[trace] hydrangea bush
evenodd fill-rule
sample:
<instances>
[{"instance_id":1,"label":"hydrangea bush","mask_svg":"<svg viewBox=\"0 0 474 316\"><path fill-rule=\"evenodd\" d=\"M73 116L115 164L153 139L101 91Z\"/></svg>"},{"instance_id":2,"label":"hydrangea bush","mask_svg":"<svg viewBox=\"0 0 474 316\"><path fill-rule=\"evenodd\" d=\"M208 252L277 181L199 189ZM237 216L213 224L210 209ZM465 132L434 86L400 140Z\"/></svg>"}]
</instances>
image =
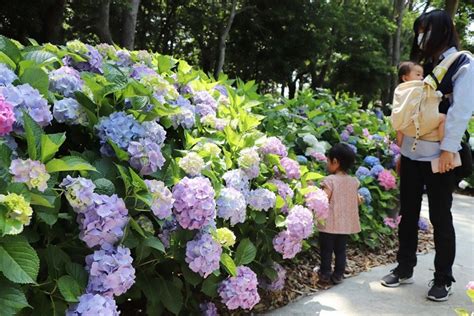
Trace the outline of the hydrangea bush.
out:
<instances>
[{"instance_id":1,"label":"hydrangea bush","mask_svg":"<svg viewBox=\"0 0 474 316\"><path fill-rule=\"evenodd\" d=\"M327 196L318 184L325 174L326 150L342 137L359 153L357 164L367 169L360 179L365 203L362 207L362 231L355 240L373 247L385 235L393 234L382 220L394 206L396 177L391 169L396 150L387 137L390 132L386 124L360 108L358 100L344 96L334 98L324 90L316 95L306 92L294 100L282 102L257 93L254 84L229 80L224 76L214 79L188 65L185 61L145 51L127 51L105 44L93 46L74 41L62 46L32 44L27 47L0 35L0 254L11 259L12 264L0 266L0 298L5 294L14 305L0 299L0 309L7 315L52 315L56 314L79 315L133 315L143 311L150 315L167 314L217 314L217 308L252 310L260 299L259 290L279 291L285 286L285 272L280 264L312 246L307 240L316 234L315 223L326 219L329 209ZM363 160L368 155L377 159Z\"/></svg>"},{"instance_id":2,"label":"hydrangea bush","mask_svg":"<svg viewBox=\"0 0 474 316\"><path fill-rule=\"evenodd\" d=\"M128 51L104 44L93 46L74 41L62 46L32 44L27 46L0 36L0 256L10 258L11 264L0 266L0 308L4 314L41 315L133 315L143 311L150 315L165 313L217 315L217 308L251 310L260 300L259 290L282 290L285 282L285 271L279 263L310 247L306 240L314 234L315 210L305 204L308 183L323 176L303 165L304 161L276 135L268 135L259 128L263 119L255 109L268 100L255 92L255 86L237 81L232 87L225 76L215 80L188 65L185 61L144 51ZM322 156L320 144L314 144L314 150ZM3 296L16 303L10 305Z\"/></svg>"},{"instance_id":3,"label":"hydrangea bush","mask_svg":"<svg viewBox=\"0 0 474 316\"><path fill-rule=\"evenodd\" d=\"M286 146L287 151L305 159L299 159L305 164L301 167L312 171L301 176L306 206L314 212L317 220L323 220L328 210L317 205L323 200L318 197L318 189L303 187L311 180L317 188L321 179L313 174L326 175L327 149L339 142L347 143L357 153L356 167L350 172L360 180L360 193L364 200L360 208L361 233L351 236L355 242L373 248L380 246L384 242L392 243L394 231L383 223L385 218L396 218L398 199L397 175L394 171L395 164L400 154L400 150L394 142L395 136L387 118L375 114L376 110L371 103L363 107L360 99L342 93L334 96L327 90L306 90L300 91L298 96L292 100L280 99L278 103L272 98L268 98L262 107L255 107L254 112L265 116L260 129L272 136L279 136ZM262 148L270 152L283 157L286 152L280 151L277 144L271 142ZM281 234L278 239L279 248L286 244L288 249L293 249L289 237Z\"/></svg>"}]
</instances>

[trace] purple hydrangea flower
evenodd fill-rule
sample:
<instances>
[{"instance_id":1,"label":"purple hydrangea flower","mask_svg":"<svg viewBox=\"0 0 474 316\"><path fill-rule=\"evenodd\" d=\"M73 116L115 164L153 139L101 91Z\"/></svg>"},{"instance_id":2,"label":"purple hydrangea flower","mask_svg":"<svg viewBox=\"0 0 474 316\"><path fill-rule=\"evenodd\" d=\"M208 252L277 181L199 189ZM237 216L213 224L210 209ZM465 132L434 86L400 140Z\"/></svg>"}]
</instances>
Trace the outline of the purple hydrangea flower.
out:
<instances>
[{"instance_id":1,"label":"purple hydrangea flower","mask_svg":"<svg viewBox=\"0 0 474 316\"><path fill-rule=\"evenodd\" d=\"M254 190L250 191L249 195L247 199L248 205L253 209L259 211L267 211L275 206L276 200L276 195L272 192L263 188L259 188Z\"/></svg>"},{"instance_id":2,"label":"purple hydrangea flower","mask_svg":"<svg viewBox=\"0 0 474 316\"><path fill-rule=\"evenodd\" d=\"M178 106L181 112L178 114L171 115L171 119L173 123L173 127L176 128L181 125L184 128L189 129L193 127L195 123L195 109L189 100L181 96L180 96L171 104Z\"/></svg>"},{"instance_id":3,"label":"purple hydrangea flower","mask_svg":"<svg viewBox=\"0 0 474 316\"><path fill-rule=\"evenodd\" d=\"M203 117L209 114L213 114L215 116L217 109L217 103L216 101L209 92L205 91L198 91L193 94L193 102L196 107L196 113Z\"/></svg>"},{"instance_id":4,"label":"purple hydrangea flower","mask_svg":"<svg viewBox=\"0 0 474 316\"><path fill-rule=\"evenodd\" d=\"M249 195L250 189L250 185L249 180L246 174L240 169L236 169L225 172L222 178L223 178L225 182L227 187L230 187L235 189L239 191L246 197Z\"/></svg>"},{"instance_id":5,"label":"purple hydrangea flower","mask_svg":"<svg viewBox=\"0 0 474 316\"><path fill-rule=\"evenodd\" d=\"M66 56L63 61L66 66L70 66L80 71L86 71L101 74L103 73L102 68L103 57L102 56L97 49L90 45L87 44L85 45L86 49L85 56L88 62L75 62L70 56Z\"/></svg>"},{"instance_id":6,"label":"purple hydrangea flower","mask_svg":"<svg viewBox=\"0 0 474 316\"><path fill-rule=\"evenodd\" d=\"M106 195L92 194L93 203L87 207L87 209L78 215L78 222L80 225L81 232L79 237L91 248L97 246L101 246L105 244L114 244L123 237L123 231L128 221L128 211L123 200L116 195L108 196Z\"/></svg>"},{"instance_id":7,"label":"purple hydrangea flower","mask_svg":"<svg viewBox=\"0 0 474 316\"><path fill-rule=\"evenodd\" d=\"M397 228L401 220L401 215L400 215L395 218L388 217L384 218L384 224L388 226L393 229Z\"/></svg>"},{"instance_id":8,"label":"purple hydrangea flower","mask_svg":"<svg viewBox=\"0 0 474 316\"><path fill-rule=\"evenodd\" d=\"M260 280L260 286L265 289L271 291L279 291L283 289L285 284L286 276L286 271L281 265L276 262L274 262L272 267L277 273L277 277L276 279L272 281L266 278Z\"/></svg>"},{"instance_id":9,"label":"purple hydrangea flower","mask_svg":"<svg viewBox=\"0 0 474 316\"><path fill-rule=\"evenodd\" d=\"M420 230L424 231L428 231L429 227L429 224L427 220L425 219L427 218L420 217L418 222L418 226Z\"/></svg>"},{"instance_id":10,"label":"purple hydrangea flower","mask_svg":"<svg viewBox=\"0 0 474 316\"><path fill-rule=\"evenodd\" d=\"M6 101L4 99L0 94L0 137L9 134L13 129L13 125L15 121L15 116L12 105Z\"/></svg>"},{"instance_id":11,"label":"purple hydrangea flower","mask_svg":"<svg viewBox=\"0 0 474 316\"><path fill-rule=\"evenodd\" d=\"M0 63L0 85L4 85L4 86L12 84L13 82L14 81L18 79L17 75L9 68L4 64L2 63Z\"/></svg>"},{"instance_id":12,"label":"purple hydrangea flower","mask_svg":"<svg viewBox=\"0 0 474 316\"><path fill-rule=\"evenodd\" d=\"M219 286L218 291L223 303L224 303L230 311L239 308L251 310L260 300L257 288L258 285L257 276L250 268L243 266L239 266L237 269L237 275L234 277L230 277L222 282Z\"/></svg>"},{"instance_id":13,"label":"purple hydrangea flower","mask_svg":"<svg viewBox=\"0 0 474 316\"><path fill-rule=\"evenodd\" d=\"M288 210L288 204L287 199L291 200L292 199L294 195L294 191L291 189L289 185L282 181L278 179L273 179L268 182L277 186L278 193L285 201L285 205L281 208L282 212L286 213Z\"/></svg>"},{"instance_id":14,"label":"purple hydrangea flower","mask_svg":"<svg viewBox=\"0 0 474 316\"><path fill-rule=\"evenodd\" d=\"M189 84L186 84L182 86L179 89L181 94L186 95L192 95L194 94L194 90L193 89Z\"/></svg>"},{"instance_id":15,"label":"purple hydrangea flower","mask_svg":"<svg viewBox=\"0 0 474 316\"><path fill-rule=\"evenodd\" d=\"M208 303L202 303L199 305L201 313L202 316L218 316L218 312L217 308L214 303L210 302L206 302Z\"/></svg>"},{"instance_id":16,"label":"purple hydrangea flower","mask_svg":"<svg viewBox=\"0 0 474 316\"><path fill-rule=\"evenodd\" d=\"M350 135L348 130L344 130L340 135L341 141L346 142L349 140Z\"/></svg>"},{"instance_id":17,"label":"purple hydrangea flower","mask_svg":"<svg viewBox=\"0 0 474 316\"><path fill-rule=\"evenodd\" d=\"M43 127L49 125L52 119L52 115L47 101L41 95L38 90L32 87L28 84L24 84L15 87L11 85L5 86L0 86L0 94L8 103L12 105L16 119L15 126L23 126L23 111L27 112L32 118L36 122Z\"/></svg>"},{"instance_id":18,"label":"purple hydrangea flower","mask_svg":"<svg viewBox=\"0 0 474 316\"><path fill-rule=\"evenodd\" d=\"M219 91L220 94L225 96L228 97L228 93L226 87L222 85L219 84L214 87L214 91L215 90Z\"/></svg>"},{"instance_id":19,"label":"purple hydrangea flower","mask_svg":"<svg viewBox=\"0 0 474 316\"><path fill-rule=\"evenodd\" d=\"M285 171L285 174L288 179L299 179L301 175L300 172L300 167L298 163L294 160L287 157L285 157L281 159L281 164Z\"/></svg>"},{"instance_id":20,"label":"purple hydrangea flower","mask_svg":"<svg viewBox=\"0 0 474 316\"><path fill-rule=\"evenodd\" d=\"M130 75L133 78L137 80L139 80L144 77L147 76L155 76L157 75L156 71L150 68L145 65L141 64L136 64L132 66L132 71Z\"/></svg>"},{"instance_id":21,"label":"purple hydrangea flower","mask_svg":"<svg viewBox=\"0 0 474 316\"><path fill-rule=\"evenodd\" d=\"M294 258L296 254L300 252L302 247L302 243L301 239L291 236L289 232L285 230L276 235L273 240L273 246L275 250L283 256L283 259L289 259Z\"/></svg>"},{"instance_id":22,"label":"purple hydrangea flower","mask_svg":"<svg viewBox=\"0 0 474 316\"><path fill-rule=\"evenodd\" d=\"M170 246L170 241L171 233L177 230L178 226L176 219L173 217L170 219L166 219L163 224L162 231L158 236L165 248L169 248Z\"/></svg>"},{"instance_id":23,"label":"purple hydrangea flower","mask_svg":"<svg viewBox=\"0 0 474 316\"><path fill-rule=\"evenodd\" d=\"M120 313L117 309L116 302L112 297L99 295L100 294L93 294L87 293L79 297L79 303L74 305L70 309L66 311L66 316L90 316L94 315L109 316L119 316Z\"/></svg>"},{"instance_id":24,"label":"purple hydrangea flower","mask_svg":"<svg viewBox=\"0 0 474 316\"><path fill-rule=\"evenodd\" d=\"M392 156L396 156L400 154L400 147L395 143L391 143L389 149L390 147L390 153Z\"/></svg>"},{"instance_id":25,"label":"purple hydrangea flower","mask_svg":"<svg viewBox=\"0 0 474 316\"><path fill-rule=\"evenodd\" d=\"M71 98L65 98L55 102L53 108L53 115L56 120L60 123L64 123L72 125L83 125L83 126L87 125L87 117L86 113L80 105L75 99Z\"/></svg>"},{"instance_id":26,"label":"purple hydrangea flower","mask_svg":"<svg viewBox=\"0 0 474 316\"><path fill-rule=\"evenodd\" d=\"M302 240L308 238L312 234L313 230L313 216L312 212L308 209L299 205L295 205L289 212L289 214L286 220L286 224L288 232L291 236Z\"/></svg>"},{"instance_id":27,"label":"purple hydrangea flower","mask_svg":"<svg viewBox=\"0 0 474 316\"><path fill-rule=\"evenodd\" d=\"M147 121L142 123L142 126L145 131L146 137L147 138L153 142L161 146L164 142L166 138L166 132L164 128L159 124L155 121Z\"/></svg>"},{"instance_id":28,"label":"purple hydrangea flower","mask_svg":"<svg viewBox=\"0 0 474 316\"><path fill-rule=\"evenodd\" d=\"M354 133L354 129L353 125L349 124L350 125L347 125L345 130L350 134L353 134Z\"/></svg>"},{"instance_id":29,"label":"purple hydrangea flower","mask_svg":"<svg viewBox=\"0 0 474 316\"><path fill-rule=\"evenodd\" d=\"M270 137L265 140L265 141L263 145L259 148L260 153L264 155L269 154L273 154L277 155L281 157L286 157L287 155L287 150L286 148L281 141L281 140L276 137Z\"/></svg>"},{"instance_id":30,"label":"purple hydrangea flower","mask_svg":"<svg viewBox=\"0 0 474 316\"><path fill-rule=\"evenodd\" d=\"M233 226L238 223L242 223L245 222L246 216L246 203L245 198L240 191L233 188L223 188L220 192L219 198L217 200L217 216L218 216L224 219L230 219L230 224Z\"/></svg>"},{"instance_id":31,"label":"purple hydrangea flower","mask_svg":"<svg viewBox=\"0 0 474 316\"><path fill-rule=\"evenodd\" d=\"M216 204L214 199L215 193L209 179L202 177L191 178L186 177L173 187L173 197L175 200L174 207L176 219L181 226L186 229L200 229L210 223L216 217Z\"/></svg>"},{"instance_id":32,"label":"purple hydrangea flower","mask_svg":"<svg viewBox=\"0 0 474 316\"><path fill-rule=\"evenodd\" d=\"M174 200L171 192L165 185L162 181L154 180L144 180L150 193L152 197L152 201L151 210L159 219L163 219L171 216L173 204L175 200Z\"/></svg>"},{"instance_id":33,"label":"purple hydrangea flower","mask_svg":"<svg viewBox=\"0 0 474 316\"><path fill-rule=\"evenodd\" d=\"M370 192L368 188L364 187L363 187L358 190L359 195L364 199L364 203L367 205L370 205L372 201L372 197Z\"/></svg>"},{"instance_id":34,"label":"purple hydrangea flower","mask_svg":"<svg viewBox=\"0 0 474 316\"><path fill-rule=\"evenodd\" d=\"M259 175L260 171L259 165L260 163L260 158L256 148L246 148L242 150L241 149L240 156L238 159L238 164L241 169L245 172L249 179L251 179L255 178Z\"/></svg>"},{"instance_id":35,"label":"purple hydrangea flower","mask_svg":"<svg viewBox=\"0 0 474 316\"><path fill-rule=\"evenodd\" d=\"M352 150L356 155L357 153L357 148L354 144L348 143L350 144L347 144Z\"/></svg>"},{"instance_id":36,"label":"purple hydrangea flower","mask_svg":"<svg viewBox=\"0 0 474 316\"><path fill-rule=\"evenodd\" d=\"M101 148L101 153L111 156L113 155L113 151L107 143L109 139L122 149L127 150L130 142L135 141L146 133L145 129L136 121L132 115L128 115L124 112L115 112L107 117L103 117L95 127L98 133L102 147Z\"/></svg>"},{"instance_id":37,"label":"purple hydrangea flower","mask_svg":"<svg viewBox=\"0 0 474 316\"><path fill-rule=\"evenodd\" d=\"M211 235L207 233L199 234L192 240L186 244L186 256L185 260L188 264L190 269L195 272L199 274L204 278L210 275L211 273L219 268L220 257L222 253L222 249L220 244L213 239Z\"/></svg>"},{"instance_id":38,"label":"purple hydrangea flower","mask_svg":"<svg viewBox=\"0 0 474 316\"><path fill-rule=\"evenodd\" d=\"M130 141L128 148L128 152L131 156L129 161L131 166L139 171L140 175L149 175L153 173L162 168L165 162L165 159L161 152L161 147L150 139L148 138L143 138L136 141Z\"/></svg>"},{"instance_id":39,"label":"purple hydrangea flower","mask_svg":"<svg viewBox=\"0 0 474 316\"><path fill-rule=\"evenodd\" d=\"M372 167L370 171L370 175L375 178L378 177L378 176L381 172L385 170L386 169L382 166L378 164Z\"/></svg>"},{"instance_id":40,"label":"purple hydrangea flower","mask_svg":"<svg viewBox=\"0 0 474 316\"><path fill-rule=\"evenodd\" d=\"M356 177L360 180L362 180L366 178L367 177L371 176L371 173L369 169L363 166L361 166L357 169L356 173Z\"/></svg>"},{"instance_id":41,"label":"purple hydrangea flower","mask_svg":"<svg viewBox=\"0 0 474 316\"><path fill-rule=\"evenodd\" d=\"M127 67L131 66L132 63L131 56L130 52L127 50L119 50L116 52L116 56L118 59L117 64L118 66Z\"/></svg>"},{"instance_id":42,"label":"purple hydrangea flower","mask_svg":"<svg viewBox=\"0 0 474 316\"><path fill-rule=\"evenodd\" d=\"M105 296L118 296L126 292L135 282L135 270L132 265L133 259L131 256L130 249L121 246L115 247L108 245L104 245L103 249L94 251L94 253L86 257L86 269L89 273L89 280L87 288L87 293L101 294Z\"/></svg>"},{"instance_id":43,"label":"purple hydrangea flower","mask_svg":"<svg viewBox=\"0 0 474 316\"><path fill-rule=\"evenodd\" d=\"M71 67L64 66L60 68L53 71L49 74L49 78L50 90L54 92L60 93L66 97L70 97L74 96L74 92L81 91L83 86L83 82L78 71Z\"/></svg>"},{"instance_id":44,"label":"purple hydrangea flower","mask_svg":"<svg viewBox=\"0 0 474 316\"><path fill-rule=\"evenodd\" d=\"M14 159L11 163L9 170L13 177L13 182L25 183L29 189L35 188L42 192L46 190L48 186L47 182L50 177L46 170L45 165L38 161L33 160L29 159L25 160L19 159Z\"/></svg>"},{"instance_id":45,"label":"purple hydrangea flower","mask_svg":"<svg viewBox=\"0 0 474 316\"><path fill-rule=\"evenodd\" d=\"M329 213L329 202L328 197L325 191L319 188L315 188L315 190L307 193L305 196L305 203L308 208L314 212L314 216L316 220L324 220L328 217Z\"/></svg>"},{"instance_id":46,"label":"purple hydrangea flower","mask_svg":"<svg viewBox=\"0 0 474 316\"><path fill-rule=\"evenodd\" d=\"M73 178L68 174L63 180L60 186L65 188L66 193L66 197L69 203L74 209L77 212L82 212L86 210L93 202L93 192L96 187L92 181L81 177Z\"/></svg>"}]
</instances>

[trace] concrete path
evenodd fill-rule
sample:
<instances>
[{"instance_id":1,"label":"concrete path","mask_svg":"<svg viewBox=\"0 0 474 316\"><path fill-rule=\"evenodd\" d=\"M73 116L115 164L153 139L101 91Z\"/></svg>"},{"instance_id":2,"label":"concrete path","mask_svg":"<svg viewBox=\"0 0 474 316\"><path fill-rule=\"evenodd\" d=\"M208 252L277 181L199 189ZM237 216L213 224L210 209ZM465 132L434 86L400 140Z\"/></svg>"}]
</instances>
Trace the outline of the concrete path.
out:
<instances>
[{"instance_id":1,"label":"concrete path","mask_svg":"<svg viewBox=\"0 0 474 316\"><path fill-rule=\"evenodd\" d=\"M454 285L454 293L447 302L431 302L425 298L428 289L428 283L433 277L433 267L434 253L427 254L418 256L418 263L415 269L415 283L391 289L381 286L379 280L397 265L395 264L378 267L354 277L345 280L343 284L334 287L330 289L311 296L306 297L285 307L269 313L269 315L343 315L427 315L432 316L455 315L454 308L464 308L474 312L474 305L465 293L465 286L470 281L474 281L474 198L455 194L453 210L454 221L457 237L457 253L453 270L454 276L457 281ZM426 197L425 195L422 216L428 218Z\"/></svg>"}]
</instances>

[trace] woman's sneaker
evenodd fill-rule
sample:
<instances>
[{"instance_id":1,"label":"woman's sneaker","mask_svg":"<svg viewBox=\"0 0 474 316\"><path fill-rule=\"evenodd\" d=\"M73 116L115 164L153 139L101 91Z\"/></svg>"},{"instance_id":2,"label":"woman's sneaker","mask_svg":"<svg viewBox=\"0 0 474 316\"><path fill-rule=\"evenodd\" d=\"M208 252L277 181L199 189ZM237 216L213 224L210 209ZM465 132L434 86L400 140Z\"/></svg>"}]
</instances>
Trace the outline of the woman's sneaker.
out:
<instances>
[{"instance_id":1,"label":"woman's sneaker","mask_svg":"<svg viewBox=\"0 0 474 316\"><path fill-rule=\"evenodd\" d=\"M397 287L402 284L412 284L414 281L412 277L412 275L402 276L401 276L395 269L391 271L391 273L385 276L381 279L381 283L383 286L390 287Z\"/></svg>"},{"instance_id":2,"label":"woman's sneaker","mask_svg":"<svg viewBox=\"0 0 474 316\"><path fill-rule=\"evenodd\" d=\"M432 281L432 285L426 297L430 300L439 302L446 301L448 300L449 296L453 293L452 288L452 283L447 284L442 282L437 282L436 280Z\"/></svg>"}]
</instances>

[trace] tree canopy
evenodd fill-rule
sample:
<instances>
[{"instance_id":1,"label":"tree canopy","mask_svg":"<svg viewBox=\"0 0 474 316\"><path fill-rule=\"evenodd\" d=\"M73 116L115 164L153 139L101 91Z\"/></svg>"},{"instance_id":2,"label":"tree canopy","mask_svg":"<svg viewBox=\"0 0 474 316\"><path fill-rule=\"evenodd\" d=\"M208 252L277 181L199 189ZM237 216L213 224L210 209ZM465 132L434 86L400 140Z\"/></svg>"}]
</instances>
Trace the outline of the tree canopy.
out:
<instances>
[{"instance_id":1,"label":"tree canopy","mask_svg":"<svg viewBox=\"0 0 474 316\"><path fill-rule=\"evenodd\" d=\"M445 8L454 16L464 47L473 50L473 34L467 28L474 22L474 0L381 0L377 1L357 0L333 0L327 1L305 0L280 1L268 0L67 0L4 0L0 14L0 33L25 43L29 37L41 42L63 43L67 40L77 39L93 43L103 42L112 43L132 49L147 49L185 59L217 77L221 70L233 77L257 81L262 92L285 93L291 97L304 86L321 87L352 92L363 96L365 101L379 99L388 101L395 82L395 68L399 61L407 59L412 38L412 23L421 12L435 8Z\"/></svg>"}]
</instances>

